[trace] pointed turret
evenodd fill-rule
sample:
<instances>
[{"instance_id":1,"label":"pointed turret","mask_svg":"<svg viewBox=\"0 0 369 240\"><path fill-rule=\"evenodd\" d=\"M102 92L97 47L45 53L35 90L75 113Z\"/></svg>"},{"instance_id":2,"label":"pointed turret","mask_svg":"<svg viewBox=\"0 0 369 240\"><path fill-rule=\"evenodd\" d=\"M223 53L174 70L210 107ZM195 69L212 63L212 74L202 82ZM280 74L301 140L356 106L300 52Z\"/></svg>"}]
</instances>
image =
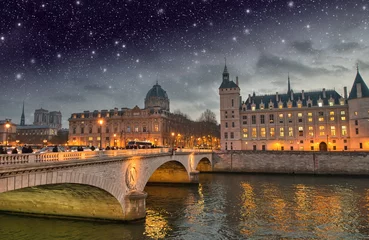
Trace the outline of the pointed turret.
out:
<instances>
[{"instance_id":1,"label":"pointed turret","mask_svg":"<svg viewBox=\"0 0 369 240\"><path fill-rule=\"evenodd\" d=\"M291 97L291 92L290 81L290 77L288 72L288 89L287 93L289 98Z\"/></svg>"},{"instance_id":2,"label":"pointed turret","mask_svg":"<svg viewBox=\"0 0 369 240\"><path fill-rule=\"evenodd\" d=\"M357 66L357 74L354 81L353 85L350 92L348 100L349 99L354 99L364 97L369 97L369 90L363 79L360 74L358 64Z\"/></svg>"},{"instance_id":3,"label":"pointed turret","mask_svg":"<svg viewBox=\"0 0 369 240\"><path fill-rule=\"evenodd\" d=\"M25 122L24 107L24 100L23 102L22 114L21 117L20 126L25 126Z\"/></svg>"},{"instance_id":4,"label":"pointed turret","mask_svg":"<svg viewBox=\"0 0 369 240\"><path fill-rule=\"evenodd\" d=\"M225 60L225 64L223 74L223 81L229 81L229 74L227 68L226 61L226 57Z\"/></svg>"}]
</instances>

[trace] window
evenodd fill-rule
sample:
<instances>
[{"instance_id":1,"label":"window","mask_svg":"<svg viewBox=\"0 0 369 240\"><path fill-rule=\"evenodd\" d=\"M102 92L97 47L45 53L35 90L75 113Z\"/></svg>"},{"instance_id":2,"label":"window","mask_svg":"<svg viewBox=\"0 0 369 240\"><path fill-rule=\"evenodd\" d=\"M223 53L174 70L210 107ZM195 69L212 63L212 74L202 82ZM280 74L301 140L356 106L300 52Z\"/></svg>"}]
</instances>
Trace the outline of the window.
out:
<instances>
[{"instance_id":1,"label":"window","mask_svg":"<svg viewBox=\"0 0 369 240\"><path fill-rule=\"evenodd\" d=\"M247 125L247 121L243 121L243 125Z\"/></svg>"},{"instance_id":2,"label":"window","mask_svg":"<svg viewBox=\"0 0 369 240\"><path fill-rule=\"evenodd\" d=\"M345 140L343 140L344 143L348 143L347 142L346 138Z\"/></svg>"},{"instance_id":3,"label":"window","mask_svg":"<svg viewBox=\"0 0 369 240\"><path fill-rule=\"evenodd\" d=\"M228 128L228 122L225 123L225 128Z\"/></svg>"},{"instance_id":4,"label":"window","mask_svg":"<svg viewBox=\"0 0 369 240\"><path fill-rule=\"evenodd\" d=\"M233 121L232 123L232 127L235 127L235 123Z\"/></svg>"},{"instance_id":5,"label":"window","mask_svg":"<svg viewBox=\"0 0 369 240\"><path fill-rule=\"evenodd\" d=\"M106 133L109 133L109 128L106 128Z\"/></svg>"},{"instance_id":6,"label":"window","mask_svg":"<svg viewBox=\"0 0 369 240\"><path fill-rule=\"evenodd\" d=\"M256 115L252 115L252 124L256 124Z\"/></svg>"},{"instance_id":7,"label":"window","mask_svg":"<svg viewBox=\"0 0 369 240\"><path fill-rule=\"evenodd\" d=\"M284 128L282 126L280 129L280 134L278 134L282 137L284 137Z\"/></svg>"},{"instance_id":8,"label":"window","mask_svg":"<svg viewBox=\"0 0 369 240\"><path fill-rule=\"evenodd\" d=\"M234 107L234 99L232 99L232 107Z\"/></svg>"},{"instance_id":9,"label":"window","mask_svg":"<svg viewBox=\"0 0 369 240\"><path fill-rule=\"evenodd\" d=\"M334 116L334 111L330 111L330 116Z\"/></svg>"},{"instance_id":10,"label":"window","mask_svg":"<svg viewBox=\"0 0 369 240\"><path fill-rule=\"evenodd\" d=\"M232 140L234 137L234 132L231 132L230 136Z\"/></svg>"},{"instance_id":11,"label":"window","mask_svg":"<svg viewBox=\"0 0 369 240\"><path fill-rule=\"evenodd\" d=\"M270 114L269 117L269 121L270 123L274 123L274 114Z\"/></svg>"},{"instance_id":12,"label":"window","mask_svg":"<svg viewBox=\"0 0 369 240\"><path fill-rule=\"evenodd\" d=\"M308 116L312 116L312 113L310 112L309 111Z\"/></svg>"},{"instance_id":13,"label":"window","mask_svg":"<svg viewBox=\"0 0 369 240\"><path fill-rule=\"evenodd\" d=\"M362 149L363 148L363 144L361 143L359 143L359 148Z\"/></svg>"},{"instance_id":14,"label":"window","mask_svg":"<svg viewBox=\"0 0 369 240\"><path fill-rule=\"evenodd\" d=\"M324 112L318 112L318 116L324 116Z\"/></svg>"},{"instance_id":15,"label":"window","mask_svg":"<svg viewBox=\"0 0 369 240\"><path fill-rule=\"evenodd\" d=\"M256 106L254 104L251 108L252 111L255 111L256 110Z\"/></svg>"},{"instance_id":16,"label":"window","mask_svg":"<svg viewBox=\"0 0 369 240\"><path fill-rule=\"evenodd\" d=\"M341 113L340 111L341 115L345 115L345 111L341 111Z\"/></svg>"},{"instance_id":17,"label":"window","mask_svg":"<svg viewBox=\"0 0 369 240\"><path fill-rule=\"evenodd\" d=\"M73 128L73 134L76 134L76 128Z\"/></svg>"},{"instance_id":18,"label":"window","mask_svg":"<svg viewBox=\"0 0 369 240\"><path fill-rule=\"evenodd\" d=\"M314 143L314 140L310 140L310 143Z\"/></svg>"},{"instance_id":19,"label":"window","mask_svg":"<svg viewBox=\"0 0 369 240\"><path fill-rule=\"evenodd\" d=\"M318 106L321 107L323 106L323 103L322 102L318 102Z\"/></svg>"},{"instance_id":20,"label":"window","mask_svg":"<svg viewBox=\"0 0 369 240\"><path fill-rule=\"evenodd\" d=\"M82 126L81 130L81 134L84 134L84 128Z\"/></svg>"},{"instance_id":21,"label":"window","mask_svg":"<svg viewBox=\"0 0 369 240\"><path fill-rule=\"evenodd\" d=\"M359 134L359 129L357 127L355 130L356 134Z\"/></svg>"},{"instance_id":22,"label":"window","mask_svg":"<svg viewBox=\"0 0 369 240\"><path fill-rule=\"evenodd\" d=\"M224 134L224 138L227 139L228 139L228 133L226 131Z\"/></svg>"},{"instance_id":23,"label":"window","mask_svg":"<svg viewBox=\"0 0 369 240\"><path fill-rule=\"evenodd\" d=\"M156 124L154 126L154 131L158 132L159 130L159 126L160 125Z\"/></svg>"},{"instance_id":24,"label":"window","mask_svg":"<svg viewBox=\"0 0 369 240\"><path fill-rule=\"evenodd\" d=\"M243 119L246 120L247 120L247 116L243 116Z\"/></svg>"},{"instance_id":25,"label":"window","mask_svg":"<svg viewBox=\"0 0 369 240\"><path fill-rule=\"evenodd\" d=\"M255 138L257 137L257 129L256 128L252 128L252 137Z\"/></svg>"},{"instance_id":26,"label":"window","mask_svg":"<svg viewBox=\"0 0 369 240\"><path fill-rule=\"evenodd\" d=\"M290 150L293 151L293 146L290 146Z\"/></svg>"},{"instance_id":27,"label":"window","mask_svg":"<svg viewBox=\"0 0 369 240\"><path fill-rule=\"evenodd\" d=\"M342 126L341 128L341 132L342 136L346 136L347 134L347 127L346 126Z\"/></svg>"},{"instance_id":28,"label":"window","mask_svg":"<svg viewBox=\"0 0 369 240\"><path fill-rule=\"evenodd\" d=\"M331 141L334 143L336 143L336 140Z\"/></svg>"},{"instance_id":29,"label":"window","mask_svg":"<svg viewBox=\"0 0 369 240\"><path fill-rule=\"evenodd\" d=\"M289 127L289 136L292 137L293 137L293 127Z\"/></svg>"},{"instance_id":30,"label":"window","mask_svg":"<svg viewBox=\"0 0 369 240\"><path fill-rule=\"evenodd\" d=\"M260 136L264 138L265 138L266 134L266 128L261 128L260 132Z\"/></svg>"},{"instance_id":31,"label":"window","mask_svg":"<svg viewBox=\"0 0 369 240\"><path fill-rule=\"evenodd\" d=\"M308 122L312 122L313 121L312 117L309 117L308 120Z\"/></svg>"},{"instance_id":32,"label":"window","mask_svg":"<svg viewBox=\"0 0 369 240\"><path fill-rule=\"evenodd\" d=\"M283 113L279 114L279 118L283 118L283 114L281 114Z\"/></svg>"},{"instance_id":33,"label":"window","mask_svg":"<svg viewBox=\"0 0 369 240\"><path fill-rule=\"evenodd\" d=\"M336 146L333 146L333 150L336 150Z\"/></svg>"},{"instance_id":34,"label":"window","mask_svg":"<svg viewBox=\"0 0 369 240\"><path fill-rule=\"evenodd\" d=\"M131 130L130 126L127 126L127 131L125 132L131 132Z\"/></svg>"},{"instance_id":35,"label":"window","mask_svg":"<svg viewBox=\"0 0 369 240\"><path fill-rule=\"evenodd\" d=\"M146 126L143 126L143 132L146 132Z\"/></svg>"},{"instance_id":36,"label":"window","mask_svg":"<svg viewBox=\"0 0 369 240\"><path fill-rule=\"evenodd\" d=\"M358 120L355 120L355 124L357 127L358 123Z\"/></svg>"},{"instance_id":37,"label":"window","mask_svg":"<svg viewBox=\"0 0 369 240\"><path fill-rule=\"evenodd\" d=\"M93 137L88 137L89 142L90 141L93 141Z\"/></svg>"},{"instance_id":38,"label":"window","mask_svg":"<svg viewBox=\"0 0 369 240\"><path fill-rule=\"evenodd\" d=\"M344 150L347 150L348 149L347 146L344 146Z\"/></svg>"},{"instance_id":39,"label":"window","mask_svg":"<svg viewBox=\"0 0 369 240\"><path fill-rule=\"evenodd\" d=\"M91 135L92 131L92 127L89 128L89 132Z\"/></svg>"},{"instance_id":40,"label":"window","mask_svg":"<svg viewBox=\"0 0 369 240\"><path fill-rule=\"evenodd\" d=\"M311 151L314 151L314 146L311 146Z\"/></svg>"},{"instance_id":41,"label":"window","mask_svg":"<svg viewBox=\"0 0 369 240\"><path fill-rule=\"evenodd\" d=\"M303 136L303 127L301 126L298 127L299 132L299 136Z\"/></svg>"},{"instance_id":42,"label":"window","mask_svg":"<svg viewBox=\"0 0 369 240\"><path fill-rule=\"evenodd\" d=\"M333 101L329 101L329 106L333 106L334 104L334 102Z\"/></svg>"},{"instance_id":43,"label":"window","mask_svg":"<svg viewBox=\"0 0 369 240\"><path fill-rule=\"evenodd\" d=\"M345 116L341 116L341 120L344 121L346 120L346 117Z\"/></svg>"},{"instance_id":44,"label":"window","mask_svg":"<svg viewBox=\"0 0 369 240\"><path fill-rule=\"evenodd\" d=\"M275 137L275 128L273 127L271 128L270 129L270 137Z\"/></svg>"},{"instance_id":45,"label":"window","mask_svg":"<svg viewBox=\"0 0 369 240\"><path fill-rule=\"evenodd\" d=\"M324 121L324 117L319 117L318 120L320 122Z\"/></svg>"},{"instance_id":46,"label":"window","mask_svg":"<svg viewBox=\"0 0 369 240\"><path fill-rule=\"evenodd\" d=\"M357 116L358 114L357 110L356 112L355 110L354 115Z\"/></svg>"},{"instance_id":47,"label":"window","mask_svg":"<svg viewBox=\"0 0 369 240\"><path fill-rule=\"evenodd\" d=\"M248 136L248 129L247 128L243 128L243 138L247 138Z\"/></svg>"},{"instance_id":48,"label":"window","mask_svg":"<svg viewBox=\"0 0 369 240\"><path fill-rule=\"evenodd\" d=\"M264 115L260 115L260 122L261 124L265 124L265 116Z\"/></svg>"},{"instance_id":49,"label":"window","mask_svg":"<svg viewBox=\"0 0 369 240\"><path fill-rule=\"evenodd\" d=\"M331 126L331 136L336 136L336 131L335 126Z\"/></svg>"},{"instance_id":50,"label":"window","mask_svg":"<svg viewBox=\"0 0 369 240\"><path fill-rule=\"evenodd\" d=\"M302 113L298 113L298 117L302 117L303 116Z\"/></svg>"},{"instance_id":51,"label":"window","mask_svg":"<svg viewBox=\"0 0 369 240\"><path fill-rule=\"evenodd\" d=\"M334 116L331 116L330 119L330 121L334 121L335 117L334 119Z\"/></svg>"},{"instance_id":52,"label":"window","mask_svg":"<svg viewBox=\"0 0 369 240\"><path fill-rule=\"evenodd\" d=\"M100 139L100 137L95 138L99 141Z\"/></svg>"},{"instance_id":53,"label":"window","mask_svg":"<svg viewBox=\"0 0 369 240\"><path fill-rule=\"evenodd\" d=\"M101 127L100 127L97 129L99 134L101 131Z\"/></svg>"},{"instance_id":54,"label":"window","mask_svg":"<svg viewBox=\"0 0 369 240\"><path fill-rule=\"evenodd\" d=\"M325 130L325 126L319 126L319 132L320 130L319 134L320 136L324 136L325 135L325 131L323 130Z\"/></svg>"}]
</instances>

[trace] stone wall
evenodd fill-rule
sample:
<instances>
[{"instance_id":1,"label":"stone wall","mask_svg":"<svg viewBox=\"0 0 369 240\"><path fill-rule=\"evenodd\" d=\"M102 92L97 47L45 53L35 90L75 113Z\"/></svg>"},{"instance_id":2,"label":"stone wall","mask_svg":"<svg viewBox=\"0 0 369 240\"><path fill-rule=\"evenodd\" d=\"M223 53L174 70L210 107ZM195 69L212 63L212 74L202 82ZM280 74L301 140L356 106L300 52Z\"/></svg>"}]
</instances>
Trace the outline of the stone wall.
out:
<instances>
[{"instance_id":1,"label":"stone wall","mask_svg":"<svg viewBox=\"0 0 369 240\"><path fill-rule=\"evenodd\" d=\"M273 151L221 151L213 153L213 171L218 172L241 172L264 173L280 173L303 174L333 174L356 175L369 175L369 152L325 152Z\"/></svg>"}]
</instances>

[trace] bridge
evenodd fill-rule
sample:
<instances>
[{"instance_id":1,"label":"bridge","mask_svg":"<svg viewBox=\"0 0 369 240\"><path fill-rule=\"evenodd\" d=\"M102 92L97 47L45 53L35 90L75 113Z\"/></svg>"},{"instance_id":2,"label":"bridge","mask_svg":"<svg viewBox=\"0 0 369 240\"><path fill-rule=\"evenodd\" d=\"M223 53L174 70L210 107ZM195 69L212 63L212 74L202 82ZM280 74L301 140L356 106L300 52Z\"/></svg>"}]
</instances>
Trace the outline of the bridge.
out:
<instances>
[{"instance_id":1,"label":"bridge","mask_svg":"<svg viewBox=\"0 0 369 240\"><path fill-rule=\"evenodd\" d=\"M95 152L65 152L55 153L0 155L0 211L44 215L128 221L144 218L146 214L146 201L147 193L143 192L147 183L198 183L199 171L212 171L212 151L184 149L173 153L165 149L135 149L133 150L115 150Z\"/></svg>"}]
</instances>

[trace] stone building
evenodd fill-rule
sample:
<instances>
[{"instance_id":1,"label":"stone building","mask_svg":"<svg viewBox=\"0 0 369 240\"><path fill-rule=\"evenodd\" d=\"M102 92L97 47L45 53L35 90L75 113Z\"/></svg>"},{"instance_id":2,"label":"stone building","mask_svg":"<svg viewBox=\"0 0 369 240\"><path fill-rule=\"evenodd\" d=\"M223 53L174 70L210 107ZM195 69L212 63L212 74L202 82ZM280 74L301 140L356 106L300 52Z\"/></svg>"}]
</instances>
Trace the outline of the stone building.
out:
<instances>
[{"instance_id":1,"label":"stone building","mask_svg":"<svg viewBox=\"0 0 369 240\"><path fill-rule=\"evenodd\" d=\"M347 87L344 88L344 96L339 95L335 90L329 90L324 88L320 91L308 91L294 92L291 88L289 76L288 81L287 93L279 93L264 95L249 94L246 101L242 101L237 77L236 82L229 80L229 74L225 65L221 86L219 87L220 103L221 135L221 150L271 150L330 151L369 151L369 90L358 70L349 95L347 95Z\"/></svg>"},{"instance_id":2,"label":"stone building","mask_svg":"<svg viewBox=\"0 0 369 240\"><path fill-rule=\"evenodd\" d=\"M59 130L61 129L62 125L62 115L60 111L53 111L49 112L48 110L44 109L40 108L42 109L36 109L34 115L34 120L33 125L40 126L47 126L52 128L56 128Z\"/></svg>"},{"instance_id":3,"label":"stone building","mask_svg":"<svg viewBox=\"0 0 369 240\"><path fill-rule=\"evenodd\" d=\"M86 111L79 113L73 113L69 119L69 145L75 145L96 146L100 147L100 141L103 147L110 146L125 147L129 141L135 140L138 141L148 141L157 146L170 146L175 142L181 141L177 134L185 132L183 123L184 119L170 112L169 104L170 102L167 94L157 82L148 92L144 101L144 108L140 109L137 105L131 109L124 107L120 109L116 108L110 110L92 111ZM175 140L172 133L176 133ZM191 123L186 125L190 127Z\"/></svg>"}]
</instances>

